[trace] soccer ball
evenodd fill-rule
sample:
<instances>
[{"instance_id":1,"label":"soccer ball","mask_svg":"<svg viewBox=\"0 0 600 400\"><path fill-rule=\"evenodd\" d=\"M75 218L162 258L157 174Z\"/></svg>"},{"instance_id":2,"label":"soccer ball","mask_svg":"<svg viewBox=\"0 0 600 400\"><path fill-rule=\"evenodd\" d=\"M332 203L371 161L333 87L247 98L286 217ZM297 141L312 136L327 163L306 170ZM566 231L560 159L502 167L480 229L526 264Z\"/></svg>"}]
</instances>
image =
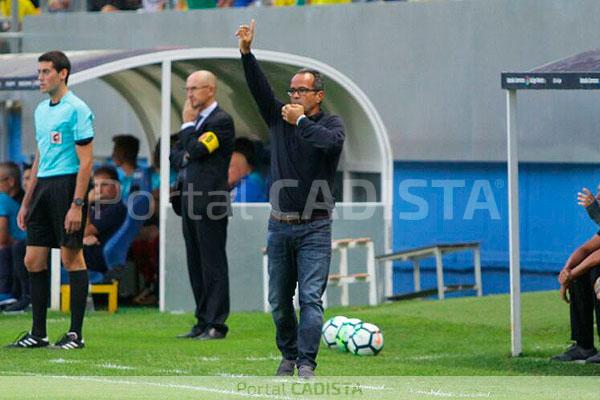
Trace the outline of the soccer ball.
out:
<instances>
[{"instance_id":1,"label":"soccer ball","mask_svg":"<svg viewBox=\"0 0 600 400\"><path fill-rule=\"evenodd\" d=\"M337 347L336 336L340 327L347 319L345 316L336 316L331 318L325 322L322 328L322 340L325 345L329 348L333 348Z\"/></svg>"},{"instance_id":2,"label":"soccer ball","mask_svg":"<svg viewBox=\"0 0 600 400\"><path fill-rule=\"evenodd\" d=\"M351 318L343 322L340 327L336 335L336 341L338 349L343 352L347 352L348 350L347 346L348 340L353 333L356 326L362 323L361 319Z\"/></svg>"},{"instance_id":3,"label":"soccer ball","mask_svg":"<svg viewBox=\"0 0 600 400\"><path fill-rule=\"evenodd\" d=\"M368 323L363 323L356 327L348 340L347 347L349 352L353 354L367 356L376 355L383 349L384 343L383 335L380 329L375 325Z\"/></svg>"}]
</instances>

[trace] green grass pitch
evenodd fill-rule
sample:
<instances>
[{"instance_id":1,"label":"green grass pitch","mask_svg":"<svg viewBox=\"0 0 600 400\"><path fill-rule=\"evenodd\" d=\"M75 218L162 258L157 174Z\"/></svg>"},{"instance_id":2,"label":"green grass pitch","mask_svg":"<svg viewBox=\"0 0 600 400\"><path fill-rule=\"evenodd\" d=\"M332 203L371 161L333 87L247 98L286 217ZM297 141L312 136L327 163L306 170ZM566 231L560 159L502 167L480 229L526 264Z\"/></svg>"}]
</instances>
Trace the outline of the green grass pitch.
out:
<instances>
[{"instance_id":1,"label":"green grass pitch","mask_svg":"<svg viewBox=\"0 0 600 400\"><path fill-rule=\"evenodd\" d=\"M291 393L291 388L274 394L275 386L268 388L280 357L274 343L274 330L270 315L261 313L234 313L228 321L230 332L226 340L204 342L174 338L177 334L187 331L193 323L193 315L162 314L154 310L121 308L115 316L102 312L89 313L84 328L86 349L69 351L49 349L21 350L0 349L0 398L104 398L109 395L109 388L124 390L116 398L221 398L302 398L320 398L316 393ZM600 374L600 366L550 362L549 358L569 346L568 306L560 301L557 291L523 294L523 356L510 358L509 296L470 297L440 301L416 301L388 304L376 307L335 308L326 310L326 318L336 315L355 317L378 325L384 333L385 347L377 357L359 357L320 347L317 373L341 384L361 383L361 390L374 390L368 397L391 396L384 388L396 387L417 398L438 398L434 389L416 389L407 385L416 379L431 383L442 378L440 385L448 390L482 390L487 385L492 388L505 387L493 398L515 398L509 392L519 385L528 390L539 386L540 393L560 383L561 379L554 377L543 384L540 376L590 376ZM30 327L30 314L16 316L0 315L0 342L9 344L20 332ZM48 322L50 340L55 340L69 327L68 315L50 312ZM260 392L240 392L240 382L256 376L256 382L267 382ZM332 382L321 398L366 398L358 395L337 393ZM502 386L499 382L514 379L532 380L539 383ZM589 378L577 378L583 399L586 385L596 386ZM68 397L53 397L53 392L70 389ZM215 392L207 382L196 383L208 379L219 383ZM43 388L48 397L34 397L34 392ZM56 377L63 377L64 385L56 385ZM485 397L490 391L478 395L458 397ZM121 380L119 385L106 384L113 380ZM485 382L470 387L466 382ZM76 389L89 386L92 392ZM537 398L530 392L526 398ZM32 386L26 383L32 381L39 382ZM527 378L507 378L521 375ZM467 385L460 389L460 381Z\"/></svg>"}]
</instances>

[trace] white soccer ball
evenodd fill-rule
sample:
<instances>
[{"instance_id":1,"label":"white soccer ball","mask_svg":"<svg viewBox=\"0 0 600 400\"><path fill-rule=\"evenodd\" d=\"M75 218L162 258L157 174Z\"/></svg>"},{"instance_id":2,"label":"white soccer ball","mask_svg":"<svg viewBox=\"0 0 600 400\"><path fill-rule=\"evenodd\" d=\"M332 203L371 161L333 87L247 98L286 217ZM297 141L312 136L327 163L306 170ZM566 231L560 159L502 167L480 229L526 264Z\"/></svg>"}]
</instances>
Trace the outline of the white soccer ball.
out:
<instances>
[{"instance_id":1,"label":"white soccer ball","mask_svg":"<svg viewBox=\"0 0 600 400\"><path fill-rule=\"evenodd\" d=\"M350 337L354 332L355 327L361 324L363 322L359 319L355 318L350 318L343 322L340 327L337 333L336 337L337 349L343 352L348 352L347 344Z\"/></svg>"},{"instance_id":2,"label":"white soccer ball","mask_svg":"<svg viewBox=\"0 0 600 400\"><path fill-rule=\"evenodd\" d=\"M347 346L349 352L356 355L369 356L377 355L383 348L384 342L383 334L379 328L373 324L367 323L363 323L357 326L356 326L352 334L348 339Z\"/></svg>"},{"instance_id":3,"label":"white soccer ball","mask_svg":"<svg viewBox=\"0 0 600 400\"><path fill-rule=\"evenodd\" d=\"M323 324L322 331L322 340L325 345L329 348L333 348L337 347L336 336L340 327L348 318L344 316L336 316L329 319Z\"/></svg>"}]
</instances>

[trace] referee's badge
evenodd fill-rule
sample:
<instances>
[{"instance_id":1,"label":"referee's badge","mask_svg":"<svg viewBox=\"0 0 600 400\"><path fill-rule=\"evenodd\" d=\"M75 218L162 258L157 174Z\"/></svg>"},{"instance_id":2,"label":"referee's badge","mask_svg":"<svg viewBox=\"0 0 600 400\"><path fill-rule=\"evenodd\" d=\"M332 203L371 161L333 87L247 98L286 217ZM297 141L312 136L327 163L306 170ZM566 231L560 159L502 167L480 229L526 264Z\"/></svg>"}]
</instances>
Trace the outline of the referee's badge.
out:
<instances>
[{"instance_id":1,"label":"referee's badge","mask_svg":"<svg viewBox=\"0 0 600 400\"><path fill-rule=\"evenodd\" d=\"M50 143L53 144L62 144L62 136L61 132L55 131L51 132L50 133Z\"/></svg>"}]
</instances>

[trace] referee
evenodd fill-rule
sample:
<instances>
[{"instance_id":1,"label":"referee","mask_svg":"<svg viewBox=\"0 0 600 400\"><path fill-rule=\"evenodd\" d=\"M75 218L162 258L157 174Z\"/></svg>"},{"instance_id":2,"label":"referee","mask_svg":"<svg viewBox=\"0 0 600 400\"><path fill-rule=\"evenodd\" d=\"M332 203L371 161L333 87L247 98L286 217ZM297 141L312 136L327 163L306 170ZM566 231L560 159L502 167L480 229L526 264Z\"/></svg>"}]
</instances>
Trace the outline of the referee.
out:
<instances>
[{"instance_id":1,"label":"referee","mask_svg":"<svg viewBox=\"0 0 600 400\"><path fill-rule=\"evenodd\" d=\"M33 325L31 330L8 347L35 348L49 346L46 330L46 320L49 292L48 254L50 248L60 248L62 263L69 272L71 291L71 325L68 331L55 343L55 347L66 349L80 349L84 347L82 328L88 292L88 276L82 249L82 241L87 209L87 194L93 163L93 125L94 115L85 103L68 90L67 83L71 68L69 59L61 51L50 51L38 57L38 76L41 92L48 94L50 98L40 103L34 113L37 148L33 165L31 183L25 195L17 219L20 228L27 230L27 241L25 264L30 276Z\"/></svg>"}]
</instances>

